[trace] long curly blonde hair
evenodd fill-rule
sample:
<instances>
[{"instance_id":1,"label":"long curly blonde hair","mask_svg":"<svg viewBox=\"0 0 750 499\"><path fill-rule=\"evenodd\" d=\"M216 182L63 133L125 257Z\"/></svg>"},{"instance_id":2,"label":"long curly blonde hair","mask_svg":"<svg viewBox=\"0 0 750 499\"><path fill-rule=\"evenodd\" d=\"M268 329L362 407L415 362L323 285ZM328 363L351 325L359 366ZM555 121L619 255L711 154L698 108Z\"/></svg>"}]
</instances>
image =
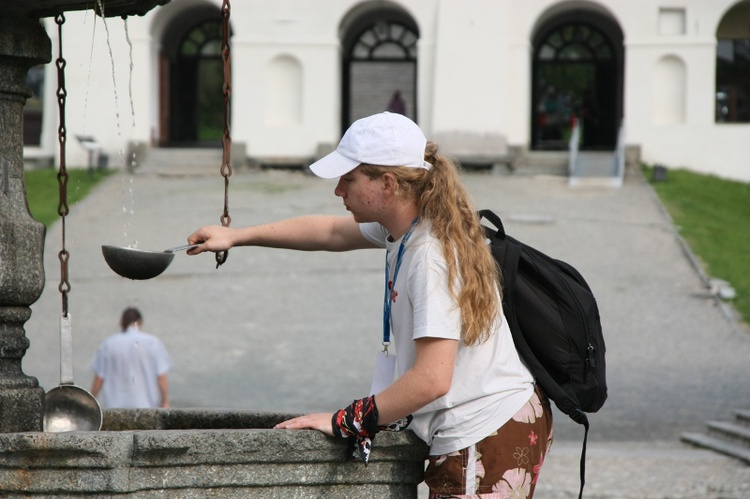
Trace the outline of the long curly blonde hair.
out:
<instances>
[{"instance_id":1,"label":"long curly blonde hair","mask_svg":"<svg viewBox=\"0 0 750 499\"><path fill-rule=\"evenodd\" d=\"M490 252L479 218L461 181L458 164L451 159L438 153L438 146L428 141L424 159L434 166L431 170L416 168L361 165L360 170L370 178L377 178L390 171L397 179L399 195L408 196L416 202L420 211L420 217L431 221L433 235L441 242L448 269L448 282L452 283L451 292L458 304L462 319L462 339L465 344L472 345L485 340L492 330L501 304L496 291L501 290L498 267Z\"/></svg>"}]
</instances>

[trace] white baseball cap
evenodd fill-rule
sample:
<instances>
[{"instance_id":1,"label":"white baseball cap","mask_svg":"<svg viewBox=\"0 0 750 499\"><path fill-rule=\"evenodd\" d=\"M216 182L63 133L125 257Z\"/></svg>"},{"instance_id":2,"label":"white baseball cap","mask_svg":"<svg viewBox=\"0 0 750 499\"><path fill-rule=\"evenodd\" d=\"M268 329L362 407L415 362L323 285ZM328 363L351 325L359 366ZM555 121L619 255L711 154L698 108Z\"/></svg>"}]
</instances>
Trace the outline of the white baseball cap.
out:
<instances>
[{"instance_id":1,"label":"white baseball cap","mask_svg":"<svg viewBox=\"0 0 750 499\"><path fill-rule=\"evenodd\" d=\"M384 112L357 120L351 125L342 138L337 149L309 166L312 172L320 177L329 179L339 177L351 171L362 163L380 166L398 166L429 169L433 166L424 160L425 149L427 141L421 129L410 119L398 113Z\"/></svg>"}]
</instances>

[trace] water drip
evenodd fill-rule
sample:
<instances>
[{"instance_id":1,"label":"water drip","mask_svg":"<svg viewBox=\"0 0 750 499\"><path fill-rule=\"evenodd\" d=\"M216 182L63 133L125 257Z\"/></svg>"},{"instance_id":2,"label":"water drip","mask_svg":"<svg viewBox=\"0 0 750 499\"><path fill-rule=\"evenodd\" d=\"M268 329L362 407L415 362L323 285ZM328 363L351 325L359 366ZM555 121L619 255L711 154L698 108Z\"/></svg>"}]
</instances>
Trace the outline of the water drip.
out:
<instances>
[{"instance_id":1,"label":"water drip","mask_svg":"<svg viewBox=\"0 0 750 499\"><path fill-rule=\"evenodd\" d=\"M116 122L117 132L118 138L122 136L120 125L119 102L117 91L117 87L114 57L111 42L110 34L106 20L106 17L102 17L103 22L106 34L106 41L110 58L112 69L112 75L115 104ZM103 7L102 0L96 0L101 13L105 12Z\"/></svg>"},{"instance_id":2,"label":"water drip","mask_svg":"<svg viewBox=\"0 0 750 499\"><path fill-rule=\"evenodd\" d=\"M84 96L84 107L83 120L84 126L88 122L87 118L88 104L88 96L91 85L90 83L91 79L91 72L93 65L93 57L96 38L96 16L94 16L94 24L91 41L91 45L89 59L88 64L87 81L86 88Z\"/></svg>"},{"instance_id":3,"label":"water drip","mask_svg":"<svg viewBox=\"0 0 750 499\"><path fill-rule=\"evenodd\" d=\"M124 217L123 224L123 238L127 241L129 230L132 226L135 213L134 204L134 191L133 187L134 177L133 173L123 177L123 182L127 182L127 185L123 185L122 191L123 199L122 213ZM138 245L137 240L132 240L134 241L126 246L136 249Z\"/></svg>"},{"instance_id":4,"label":"water drip","mask_svg":"<svg viewBox=\"0 0 750 499\"><path fill-rule=\"evenodd\" d=\"M127 17L123 18L125 36L129 49L129 74L128 87L130 106L131 112L132 124L135 128L135 114L133 96L132 90L133 62L133 47L131 39L130 39L128 26Z\"/></svg>"}]
</instances>

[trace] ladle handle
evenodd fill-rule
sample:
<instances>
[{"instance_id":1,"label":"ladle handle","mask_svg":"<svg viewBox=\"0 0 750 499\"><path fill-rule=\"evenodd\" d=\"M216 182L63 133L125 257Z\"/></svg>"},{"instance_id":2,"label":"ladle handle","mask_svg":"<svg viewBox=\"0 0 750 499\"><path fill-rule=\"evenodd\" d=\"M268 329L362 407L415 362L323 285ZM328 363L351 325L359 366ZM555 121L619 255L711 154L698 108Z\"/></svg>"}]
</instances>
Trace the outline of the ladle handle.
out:
<instances>
[{"instance_id":1,"label":"ladle handle","mask_svg":"<svg viewBox=\"0 0 750 499\"><path fill-rule=\"evenodd\" d=\"M72 324L70 314L62 314L60 320L60 350L61 354L60 377L60 385L73 385L73 371L72 332Z\"/></svg>"},{"instance_id":2,"label":"ladle handle","mask_svg":"<svg viewBox=\"0 0 750 499\"><path fill-rule=\"evenodd\" d=\"M190 249L199 246L199 244L185 244L187 245L183 245L166 249L166 250L163 251L166 253L176 253L174 252Z\"/></svg>"}]
</instances>

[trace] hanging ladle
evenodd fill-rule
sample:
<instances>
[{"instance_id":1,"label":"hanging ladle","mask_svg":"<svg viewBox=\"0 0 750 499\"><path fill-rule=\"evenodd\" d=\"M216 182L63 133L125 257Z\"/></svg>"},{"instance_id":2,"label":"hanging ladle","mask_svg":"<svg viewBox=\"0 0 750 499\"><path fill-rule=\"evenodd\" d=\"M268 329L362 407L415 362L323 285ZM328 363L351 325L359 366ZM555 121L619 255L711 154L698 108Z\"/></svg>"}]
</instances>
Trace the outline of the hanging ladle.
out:
<instances>
[{"instance_id":1,"label":"hanging ladle","mask_svg":"<svg viewBox=\"0 0 750 499\"><path fill-rule=\"evenodd\" d=\"M161 274L171 263L174 257L175 252L196 247L196 243L192 245L188 244L167 249L163 251L153 251L107 245L102 245L102 252L105 260L111 269L121 276L136 280L143 280L152 278Z\"/></svg>"},{"instance_id":2,"label":"hanging ladle","mask_svg":"<svg viewBox=\"0 0 750 499\"><path fill-rule=\"evenodd\" d=\"M48 391L45 395L45 403L43 423L43 429L47 432L100 431L102 424L102 410L96 398L84 388L74 385L73 378L72 330L70 314L61 316L60 327L61 374L60 385Z\"/></svg>"}]
</instances>

